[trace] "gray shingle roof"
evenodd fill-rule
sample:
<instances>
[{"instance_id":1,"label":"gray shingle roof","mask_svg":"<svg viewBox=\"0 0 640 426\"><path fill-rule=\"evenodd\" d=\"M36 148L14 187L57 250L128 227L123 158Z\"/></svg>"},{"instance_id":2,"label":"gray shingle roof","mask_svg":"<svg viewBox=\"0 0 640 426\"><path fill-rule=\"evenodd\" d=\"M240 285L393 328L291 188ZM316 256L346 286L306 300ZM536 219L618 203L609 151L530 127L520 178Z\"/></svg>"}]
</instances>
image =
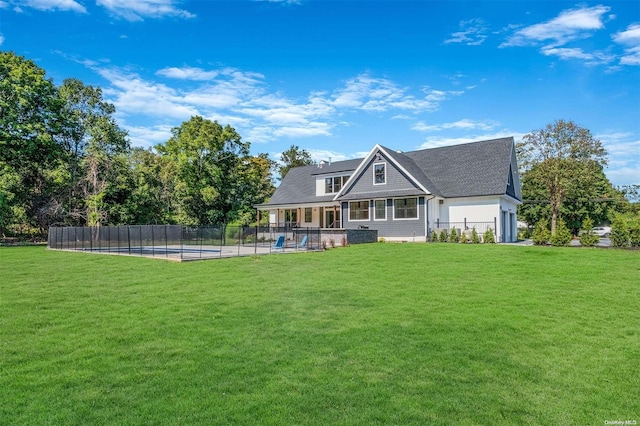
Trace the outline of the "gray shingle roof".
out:
<instances>
[{"instance_id":1,"label":"gray shingle roof","mask_svg":"<svg viewBox=\"0 0 640 426\"><path fill-rule=\"evenodd\" d=\"M514 139L510 137L451 146L400 153L390 149L384 148L391 157L406 170L421 184L433 194L449 198L505 194ZM272 205L295 204L332 201L334 195L316 197L316 180L321 174L352 173L364 159L355 159L331 163L321 168L317 166L304 166L290 169L269 202L263 205ZM395 193L388 196L403 196ZM368 194L361 194L366 199Z\"/></svg>"},{"instance_id":2,"label":"gray shingle roof","mask_svg":"<svg viewBox=\"0 0 640 426\"><path fill-rule=\"evenodd\" d=\"M514 139L510 137L498 139L409 152L404 154L410 158L424 171L436 188L435 193L444 197L463 197L505 194Z\"/></svg>"}]
</instances>

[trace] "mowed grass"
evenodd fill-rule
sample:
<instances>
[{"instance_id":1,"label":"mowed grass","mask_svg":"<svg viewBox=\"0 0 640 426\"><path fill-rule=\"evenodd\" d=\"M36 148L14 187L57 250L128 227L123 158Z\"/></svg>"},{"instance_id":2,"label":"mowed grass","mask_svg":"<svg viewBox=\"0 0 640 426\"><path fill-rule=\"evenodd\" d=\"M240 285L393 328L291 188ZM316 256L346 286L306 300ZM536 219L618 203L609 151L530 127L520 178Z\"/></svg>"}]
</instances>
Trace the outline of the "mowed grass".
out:
<instances>
[{"instance_id":1,"label":"mowed grass","mask_svg":"<svg viewBox=\"0 0 640 426\"><path fill-rule=\"evenodd\" d=\"M371 244L311 253L179 263L149 259L48 251L40 247L0 248L0 424L131 425L246 424L360 424L596 424L614 420L640 420L640 252L594 249L435 244Z\"/></svg>"}]
</instances>

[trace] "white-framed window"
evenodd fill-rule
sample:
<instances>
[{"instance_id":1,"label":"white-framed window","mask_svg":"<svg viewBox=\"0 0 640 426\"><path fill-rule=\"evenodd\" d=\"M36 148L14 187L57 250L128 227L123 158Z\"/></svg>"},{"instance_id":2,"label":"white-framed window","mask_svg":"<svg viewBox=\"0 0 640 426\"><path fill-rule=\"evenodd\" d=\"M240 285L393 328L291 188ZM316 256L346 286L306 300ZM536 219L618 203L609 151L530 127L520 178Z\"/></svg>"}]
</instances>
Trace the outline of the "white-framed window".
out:
<instances>
[{"instance_id":1,"label":"white-framed window","mask_svg":"<svg viewBox=\"0 0 640 426\"><path fill-rule=\"evenodd\" d=\"M394 220L414 219L418 219L418 199L415 197L410 198L394 199Z\"/></svg>"},{"instance_id":2,"label":"white-framed window","mask_svg":"<svg viewBox=\"0 0 640 426\"><path fill-rule=\"evenodd\" d=\"M374 220L386 220L386 199L377 199L375 200L374 201Z\"/></svg>"},{"instance_id":3,"label":"white-framed window","mask_svg":"<svg viewBox=\"0 0 640 426\"><path fill-rule=\"evenodd\" d=\"M373 168L374 172L373 173L373 183L374 185L378 185L385 184L386 182L386 164L384 163L376 163Z\"/></svg>"},{"instance_id":4,"label":"white-framed window","mask_svg":"<svg viewBox=\"0 0 640 426\"><path fill-rule=\"evenodd\" d=\"M330 194L339 192L342 187L348 180L350 176L346 175L342 176L331 177L325 178L325 194Z\"/></svg>"},{"instance_id":5,"label":"white-framed window","mask_svg":"<svg viewBox=\"0 0 640 426\"><path fill-rule=\"evenodd\" d=\"M369 221L369 200L365 201L355 201L349 202L349 221Z\"/></svg>"},{"instance_id":6,"label":"white-framed window","mask_svg":"<svg viewBox=\"0 0 640 426\"><path fill-rule=\"evenodd\" d=\"M305 223L311 223L312 221L312 217L313 213L312 212L312 208L308 207L304 209L304 219Z\"/></svg>"}]
</instances>

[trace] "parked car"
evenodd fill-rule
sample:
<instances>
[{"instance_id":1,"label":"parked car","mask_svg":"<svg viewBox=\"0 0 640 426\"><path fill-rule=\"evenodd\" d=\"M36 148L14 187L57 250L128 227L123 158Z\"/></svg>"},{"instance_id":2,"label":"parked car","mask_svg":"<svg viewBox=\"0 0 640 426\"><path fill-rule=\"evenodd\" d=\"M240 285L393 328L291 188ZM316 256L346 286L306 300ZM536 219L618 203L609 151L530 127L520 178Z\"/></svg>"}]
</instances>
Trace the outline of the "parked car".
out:
<instances>
[{"instance_id":1,"label":"parked car","mask_svg":"<svg viewBox=\"0 0 640 426\"><path fill-rule=\"evenodd\" d=\"M596 227L592 228L593 231L595 235L599 235L597 236L608 238L611 232L611 227L603 226L601 227Z\"/></svg>"}]
</instances>

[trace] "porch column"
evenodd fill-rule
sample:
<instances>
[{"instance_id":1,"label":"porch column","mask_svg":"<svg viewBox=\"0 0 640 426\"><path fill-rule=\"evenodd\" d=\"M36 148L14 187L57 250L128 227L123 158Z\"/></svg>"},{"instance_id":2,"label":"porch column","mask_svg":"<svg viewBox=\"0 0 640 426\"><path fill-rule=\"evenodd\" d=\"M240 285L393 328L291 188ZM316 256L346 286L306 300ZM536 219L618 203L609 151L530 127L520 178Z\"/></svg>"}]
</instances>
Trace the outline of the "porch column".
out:
<instances>
[{"instance_id":1,"label":"porch column","mask_svg":"<svg viewBox=\"0 0 640 426\"><path fill-rule=\"evenodd\" d=\"M333 209L334 211L334 221L333 225L334 229L337 228L337 210L335 204Z\"/></svg>"}]
</instances>

